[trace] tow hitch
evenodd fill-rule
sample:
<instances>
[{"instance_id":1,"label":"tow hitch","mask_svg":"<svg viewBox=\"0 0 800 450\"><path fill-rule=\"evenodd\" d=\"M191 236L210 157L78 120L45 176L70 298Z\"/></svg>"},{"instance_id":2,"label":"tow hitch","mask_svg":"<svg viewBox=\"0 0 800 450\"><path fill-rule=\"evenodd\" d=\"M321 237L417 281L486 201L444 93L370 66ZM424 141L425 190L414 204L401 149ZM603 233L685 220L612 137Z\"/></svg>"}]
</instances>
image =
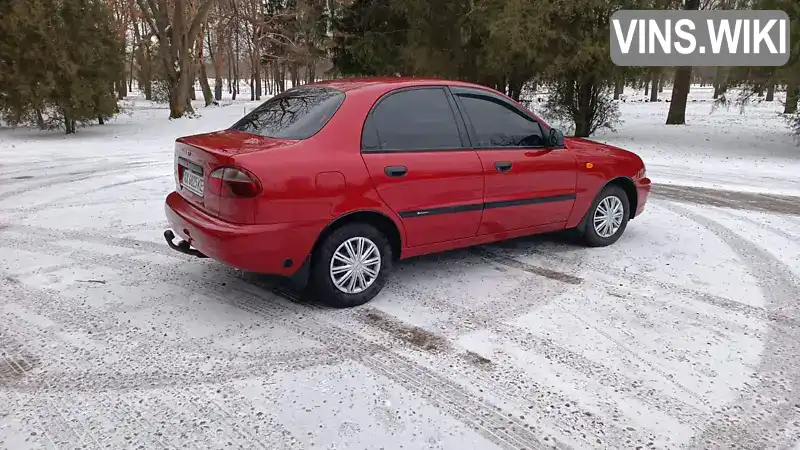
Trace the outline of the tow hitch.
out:
<instances>
[{"instance_id":1,"label":"tow hitch","mask_svg":"<svg viewBox=\"0 0 800 450\"><path fill-rule=\"evenodd\" d=\"M206 258L208 257L196 249L192 249L190 244L188 241L182 240L176 245L173 241L175 239L175 235L173 231L168 229L164 232L164 236L170 248L177 251L188 255L193 256L200 258Z\"/></svg>"}]
</instances>

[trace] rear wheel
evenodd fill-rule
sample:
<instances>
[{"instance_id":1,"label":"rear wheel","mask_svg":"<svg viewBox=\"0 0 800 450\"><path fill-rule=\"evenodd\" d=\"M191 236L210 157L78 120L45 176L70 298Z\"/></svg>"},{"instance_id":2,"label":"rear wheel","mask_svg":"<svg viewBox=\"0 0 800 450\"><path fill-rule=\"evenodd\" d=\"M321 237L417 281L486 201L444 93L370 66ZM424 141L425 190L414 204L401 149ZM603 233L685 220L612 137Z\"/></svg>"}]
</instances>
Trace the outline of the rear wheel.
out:
<instances>
[{"instance_id":1,"label":"rear wheel","mask_svg":"<svg viewBox=\"0 0 800 450\"><path fill-rule=\"evenodd\" d=\"M620 186L610 185L604 188L592 204L584 220L583 228L583 239L589 247L601 247L610 245L617 241L625 231L629 217L629 201L626 193Z\"/></svg>"},{"instance_id":2,"label":"rear wheel","mask_svg":"<svg viewBox=\"0 0 800 450\"><path fill-rule=\"evenodd\" d=\"M311 276L313 293L319 301L334 307L344 308L361 305L371 300L382 290L392 266L392 250L387 238L373 226L363 223L351 223L338 228L325 238L316 251L312 261Z\"/></svg>"}]
</instances>

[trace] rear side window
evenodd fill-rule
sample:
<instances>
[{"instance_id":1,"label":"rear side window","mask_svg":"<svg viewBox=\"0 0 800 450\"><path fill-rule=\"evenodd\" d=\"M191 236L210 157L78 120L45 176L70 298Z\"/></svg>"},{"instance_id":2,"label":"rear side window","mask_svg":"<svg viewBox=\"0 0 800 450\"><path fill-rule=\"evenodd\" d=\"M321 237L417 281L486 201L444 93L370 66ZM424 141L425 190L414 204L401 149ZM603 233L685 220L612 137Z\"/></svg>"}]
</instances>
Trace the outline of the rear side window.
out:
<instances>
[{"instance_id":1,"label":"rear side window","mask_svg":"<svg viewBox=\"0 0 800 450\"><path fill-rule=\"evenodd\" d=\"M447 149L462 148L462 143L453 112L444 90L440 88L420 88L400 91L389 95L380 101L369 116L362 137L362 150L367 151L374 150L393 151Z\"/></svg>"},{"instance_id":2,"label":"rear side window","mask_svg":"<svg viewBox=\"0 0 800 450\"><path fill-rule=\"evenodd\" d=\"M265 137L296 140L307 139L320 131L327 123L343 102L345 98L344 92L332 88L320 86L301 86L287 91L271 98L252 111L233 125L231 129Z\"/></svg>"}]
</instances>

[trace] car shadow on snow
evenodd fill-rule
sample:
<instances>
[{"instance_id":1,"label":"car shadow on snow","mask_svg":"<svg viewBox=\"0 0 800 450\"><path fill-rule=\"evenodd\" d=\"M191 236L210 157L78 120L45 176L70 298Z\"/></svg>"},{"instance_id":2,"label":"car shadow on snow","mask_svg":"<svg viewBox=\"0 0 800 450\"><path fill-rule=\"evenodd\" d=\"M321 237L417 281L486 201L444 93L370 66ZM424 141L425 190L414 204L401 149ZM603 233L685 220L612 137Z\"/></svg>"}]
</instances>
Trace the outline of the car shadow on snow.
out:
<instances>
[{"instance_id":1,"label":"car shadow on snow","mask_svg":"<svg viewBox=\"0 0 800 450\"><path fill-rule=\"evenodd\" d=\"M457 265L473 266L493 263L517 269L565 283L577 285L584 281L580 277L570 274L523 262L502 254L510 252L514 256L567 254L584 250L573 231L559 231L511 239L488 244L457 249L409 258L395 262L394 272L396 276L412 278L435 271L441 273L433 275L447 276L448 268ZM323 299L316 298L306 290L300 290L287 279L277 276L246 272L239 272L242 280L257 287L291 302L317 308L327 308Z\"/></svg>"}]
</instances>

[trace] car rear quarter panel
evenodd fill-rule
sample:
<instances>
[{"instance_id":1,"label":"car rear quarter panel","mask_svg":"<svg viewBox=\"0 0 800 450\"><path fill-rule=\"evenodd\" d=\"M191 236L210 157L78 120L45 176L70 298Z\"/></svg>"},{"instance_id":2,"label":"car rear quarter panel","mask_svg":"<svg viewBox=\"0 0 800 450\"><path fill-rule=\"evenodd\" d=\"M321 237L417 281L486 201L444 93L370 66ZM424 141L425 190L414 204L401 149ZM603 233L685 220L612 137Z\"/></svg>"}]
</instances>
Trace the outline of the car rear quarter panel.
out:
<instances>
[{"instance_id":1,"label":"car rear quarter panel","mask_svg":"<svg viewBox=\"0 0 800 450\"><path fill-rule=\"evenodd\" d=\"M399 219L380 199L376 192L360 153L361 134L365 116L380 94L367 89L347 92L345 100L334 116L320 132L310 138L293 145L235 157L236 161L259 176L263 191L256 206L255 220L257 224L294 223L318 223L318 233L338 217L358 211L374 211L385 215L394 221L405 243L405 234ZM313 241L302 245L310 251Z\"/></svg>"},{"instance_id":2,"label":"car rear quarter panel","mask_svg":"<svg viewBox=\"0 0 800 450\"><path fill-rule=\"evenodd\" d=\"M633 180L638 172L643 166L641 159L635 154L614 147L584 139L568 138L566 142L567 148L575 155L577 171L576 199L572 213L565 227L570 228L578 226L599 192L610 180L620 177L626 177Z\"/></svg>"}]
</instances>

